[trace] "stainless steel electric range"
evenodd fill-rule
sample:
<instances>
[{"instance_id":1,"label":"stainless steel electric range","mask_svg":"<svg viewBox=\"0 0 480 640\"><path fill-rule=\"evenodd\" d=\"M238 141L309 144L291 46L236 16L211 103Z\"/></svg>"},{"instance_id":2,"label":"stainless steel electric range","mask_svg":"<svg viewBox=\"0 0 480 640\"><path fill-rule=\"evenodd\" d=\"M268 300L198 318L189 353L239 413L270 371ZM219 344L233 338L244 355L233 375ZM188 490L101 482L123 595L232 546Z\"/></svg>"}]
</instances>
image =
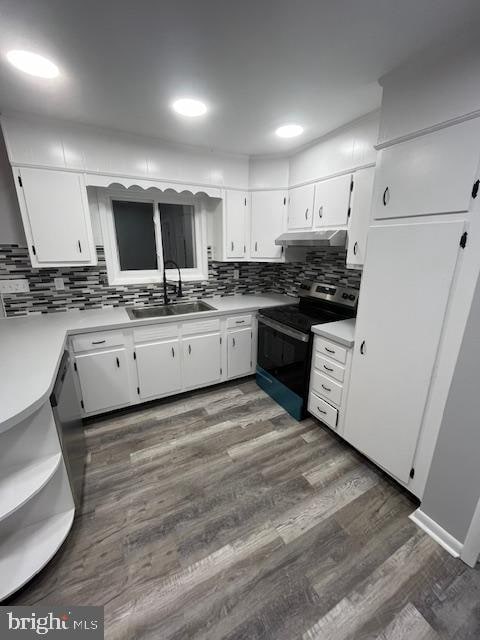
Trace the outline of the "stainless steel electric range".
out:
<instances>
[{"instance_id":1,"label":"stainless steel electric range","mask_svg":"<svg viewBox=\"0 0 480 640\"><path fill-rule=\"evenodd\" d=\"M317 282L308 281L301 284L299 290L299 303L259 310L258 323L258 352L256 376L257 384L299 421L305 417L308 395L313 337L311 326L355 317L358 299L358 290Z\"/></svg>"}]
</instances>

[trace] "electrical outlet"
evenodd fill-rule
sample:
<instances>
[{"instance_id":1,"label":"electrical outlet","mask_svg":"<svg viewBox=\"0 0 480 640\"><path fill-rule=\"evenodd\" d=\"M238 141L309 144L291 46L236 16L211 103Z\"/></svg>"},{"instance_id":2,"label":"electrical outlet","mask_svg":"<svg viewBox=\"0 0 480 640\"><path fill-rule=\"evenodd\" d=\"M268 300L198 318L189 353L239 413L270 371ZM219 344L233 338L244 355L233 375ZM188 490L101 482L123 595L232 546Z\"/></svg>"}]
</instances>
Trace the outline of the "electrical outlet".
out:
<instances>
[{"instance_id":1,"label":"electrical outlet","mask_svg":"<svg viewBox=\"0 0 480 640\"><path fill-rule=\"evenodd\" d=\"M30 291L29 287L28 280L24 279L6 280L0 280L0 294L8 295L9 294L19 293L26 292Z\"/></svg>"},{"instance_id":2,"label":"electrical outlet","mask_svg":"<svg viewBox=\"0 0 480 640\"><path fill-rule=\"evenodd\" d=\"M239 268L234 268L233 273L233 278L234 280L238 280L239 278Z\"/></svg>"},{"instance_id":3,"label":"electrical outlet","mask_svg":"<svg viewBox=\"0 0 480 640\"><path fill-rule=\"evenodd\" d=\"M65 285L63 277L55 277L54 280L54 284L55 288L57 291L61 291L65 290Z\"/></svg>"}]
</instances>

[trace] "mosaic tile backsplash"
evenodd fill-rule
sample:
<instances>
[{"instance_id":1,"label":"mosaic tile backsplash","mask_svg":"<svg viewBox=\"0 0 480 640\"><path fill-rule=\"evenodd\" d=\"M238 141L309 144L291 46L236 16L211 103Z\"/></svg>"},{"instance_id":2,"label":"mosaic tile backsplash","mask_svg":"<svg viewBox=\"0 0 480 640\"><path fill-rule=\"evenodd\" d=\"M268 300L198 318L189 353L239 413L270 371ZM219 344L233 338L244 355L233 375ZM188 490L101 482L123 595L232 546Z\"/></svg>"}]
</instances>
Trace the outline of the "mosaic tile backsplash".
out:
<instances>
[{"instance_id":1,"label":"mosaic tile backsplash","mask_svg":"<svg viewBox=\"0 0 480 640\"><path fill-rule=\"evenodd\" d=\"M4 295L3 299L7 316L14 316L64 311L74 309L87 309L137 304L148 305L163 305L163 289L162 285L124 286L109 286L103 248L97 247L98 262L97 266L35 269L31 267L27 248L15 245L0 245L0 279L26 278L29 282L30 292ZM345 269L345 251L341 249L325 249L308 252L305 261L281 264L261 263L226 263L209 260L209 280L199 282L187 282L183 284L185 298L190 299L241 294L272 293L282 293L295 296L301 280L318 278L328 283L359 288L361 275L358 271ZM65 289L61 291L55 290L54 277L64 278ZM239 268L239 279L234 279L234 268Z\"/></svg>"}]
</instances>

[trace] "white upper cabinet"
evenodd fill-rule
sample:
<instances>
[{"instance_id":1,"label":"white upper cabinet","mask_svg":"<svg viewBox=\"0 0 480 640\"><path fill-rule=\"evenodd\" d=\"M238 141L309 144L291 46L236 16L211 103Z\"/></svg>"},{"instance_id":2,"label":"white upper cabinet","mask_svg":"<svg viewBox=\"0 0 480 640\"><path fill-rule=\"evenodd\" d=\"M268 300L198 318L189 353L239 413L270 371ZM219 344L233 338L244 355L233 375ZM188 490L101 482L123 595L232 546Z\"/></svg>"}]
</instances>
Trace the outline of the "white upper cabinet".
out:
<instances>
[{"instance_id":1,"label":"white upper cabinet","mask_svg":"<svg viewBox=\"0 0 480 640\"><path fill-rule=\"evenodd\" d=\"M478 177L480 120L476 119L452 126L384 149L379 153L375 183L373 206L373 215L375 219L397 218L409 216L464 212L469 211L473 185Z\"/></svg>"},{"instance_id":2,"label":"white upper cabinet","mask_svg":"<svg viewBox=\"0 0 480 640\"><path fill-rule=\"evenodd\" d=\"M312 227L314 200L314 190L315 188L313 184L310 184L294 188L289 191L288 210L288 221L287 223L288 229L309 229Z\"/></svg>"},{"instance_id":3,"label":"white upper cabinet","mask_svg":"<svg viewBox=\"0 0 480 640\"><path fill-rule=\"evenodd\" d=\"M182 387L180 341L176 339L139 345L135 347L138 378L139 398L144 399L166 395L180 391Z\"/></svg>"},{"instance_id":4,"label":"white upper cabinet","mask_svg":"<svg viewBox=\"0 0 480 640\"><path fill-rule=\"evenodd\" d=\"M286 196L286 192L280 191L257 191L251 193L251 258L254 260L281 260L283 255L282 247L275 245L275 240L283 233L285 226Z\"/></svg>"},{"instance_id":5,"label":"white upper cabinet","mask_svg":"<svg viewBox=\"0 0 480 640\"><path fill-rule=\"evenodd\" d=\"M224 203L225 211L225 233L226 239L225 254L227 258L244 259L248 257L248 249L247 244L248 240L249 218L249 195L247 191L228 190L225 194L225 199Z\"/></svg>"},{"instance_id":6,"label":"white upper cabinet","mask_svg":"<svg viewBox=\"0 0 480 640\"><path fill-rule=\"evenodd\" d=\"M351 195L350 210L351 214L349 219L347 261L347 267L354 268L362 268L365 260L368 230L370 219L372 203L372 197L375 171L375 167L358 170L354 175L353 180L353 190Z\"/></svg>"},{"instance_id":7,"label":"white upper cabinet","mask_svg":"<svg viewBox=\"0 0 480 640\"><path fill-rule=\"evenodd\" d=\"M369 228L368 255L363 276L356 323L355 342L344 436L352 445L404 483L408 482L432 375L451 285L460 248L459 244L464 226L463 221L395 224Z\"/></svg>"},{"instance_id":8,"label":"white upper cabinet","mask_svg":"<svg viewBox=\"0 0 480 640\"><path fill-rule=\"evenodd\" d=\"M314 228L329 226L343 226L347 224L350 199L351 189L351 173L319 182L315 184L315 191L313 221Z\"/></svg>"},{"instance_id":9,"label":"white upper cabinet","mask_svg":"<svg viewBox=\"0 0 480 640\"><path fill-rule=\"evenodd\" d=\"M29 248L32 266L41 267L96 263L96 255L92 232L86 189L83 175L71 172L31 168L14 169L21 212Z\"/></svg>"}]
</instances>

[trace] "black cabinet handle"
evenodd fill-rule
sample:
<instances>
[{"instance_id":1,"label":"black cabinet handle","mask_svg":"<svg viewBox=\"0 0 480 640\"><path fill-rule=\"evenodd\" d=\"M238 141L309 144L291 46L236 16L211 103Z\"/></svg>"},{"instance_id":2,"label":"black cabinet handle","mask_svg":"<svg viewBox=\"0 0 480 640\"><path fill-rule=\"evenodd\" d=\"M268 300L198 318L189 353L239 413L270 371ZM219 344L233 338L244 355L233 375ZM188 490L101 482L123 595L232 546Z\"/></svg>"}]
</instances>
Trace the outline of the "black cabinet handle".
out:
<instances>
[{"instance_id":1,"label":"black cabinet handle","mask_svg":"<svg viewBox=\"0 0 480 640\"><path fill-rule=\"evenodd\" d=\"M331 388L329 388L322 383L322 388L328 392L331 392Z\"/></svg>"},{"instance_id":2,"label":"black cabinet handle","mask_svg":"<svg viewBox=\"0 0 480 640\"><path fill-rule=\"evenodd\" d=\"M355 242L354 244L353 251L354 255L357 255L358 249L358 242Z\"/></svg>"},{"instance_id":3,"label":"black cabinet handle","mask_svg":"<svg viewBox=\"0 0 480 640\"><path fill-rule=\"evenodd\" d=\"M96 345L105 343L106 342L105 338L104 340L94 341L92 341L92 345Z\"/></svg>"},{"instance_id":4,"label":"black cabinet handle","mask_svg":"<svg viewBox=\"0 0 480 640\"><path fill-rule=\"evenodd\" d=\"M191 347L190 343L188 348L189 354L191 354Z\"/></svg>"},{"instance_id":5,"label":"black cabinet handle","mask_svg":"<svg viewBox=\"0 0 480 640\"><path fill-rule=\"evenodd\" d=\"M360 346L360 352L363 356L365 352L365 340L363 340Z\"/></svg>"},{"instance_id":6,"label":"black cabinet handle","mask_svg":"<svg viewBox=\"0 0 480 640\"><path fill-rule=\"evenodd\" d=\"M79 252L82 253L82 248L80 240L78 240L78 244Z\"/></svg>"},{"instance_id":7,"label":"black cabinet handle","mask_svg":"<svg viewBox=\"0 0 480 640\"><path fill-rule=\"evenodd\" d=\"M118 368L120 368L120 362L118 357L116 357L116 363Z\"/></svg>"},{"instance_id":8,"label":"black cabinet handle","mask_svg":"<svg viewBox=\"0 0 480 640\"><path fill-rule=\"evenodd\" d=\"M324 364L323 367L324 365L324 369L330 372L332 372L335 370L332 368L330 368Z\"/></svg>"},{"instance_id":9,"label":"black cabinet handle","mask_svg":"<svg viewBox=\"0 0 480 640\"><path fill-rule=\"evenodd\" d=\"M174 347L171 348L172 356L173 357L175 357L175 353L174 348Z\"/></svg>"},{"instance_id":10,"label":"black cabinet handle","mask_svg":"<svg viewBox=\"0 0 480 640\"><path fill-rule=\"evenodd\" d=\"M385 207L388 204L389 200L389 187L386 187L383 193L382 200Z\"/></svg>"},{"instance_id":11,"label":"black cabinet handle","mask_svg":"<svg viewBox=\"0 0 480 640\"><path fill-rule=\"evenodd\" d=\"M322 218L323 216L323 205L319 207L319 218Z\"/></svg>"},{"instance_id":12,"label":"black cabinet handle","mask_svg":"<svg viewBox=\"0 0 480 640\"><path fill-rule=\"evenodd\" d=\"M329 349L329 348L325 346L326 347L324 347L327 352L333 354L335 354L335 350Z\"/></svg>"},{"instance_id":13,"label":"black cabinet handle","mask_svg":"<svg viewBox=\"0 0 480 640\"><path fill-rule=\"evenodd\" d=\"M232 344L234 348L236 345L235 338L233 336L232 340Z\"/></svg>"},{"instance_id":14,"label":"black cabinet handle","mask_svg":"<svg viewBox=\"0 0 480 640\"><path fill-rule=\"evenodd\" d=\"M258 249L258 243L256 240L255 245L255 251L259 250Z\"/></svg>"},{"instance_id":15,"label":"black cabinet handle","mask_svg":"<svg viewBox=\"0 0 480 640\"><path fill-rule=\"evenodd\" d=\"M233 252L234 247L234 243L232 240L231 245L231 249Z\"/></svg>"},{"instance_id":16,"label":"black cabinet handle","mask_svg":"<svg viewBox=\"0 0 480 640\"><path fill-rule=\"evenodd\" d=\"M320 409L321 408L317 406L317 409L320 413L324 414L328 413L324 410Z\"/></svg>"},{"instance_id":17,"label":"black cabinet handle","mask_svg":"<svg viewBox=\"0 0 480 640\"><path fill-rule=\"evenodd\" d=\"M308 218L308 213L309 209L307 208L305 212L305 220L309 219Z\"/></svg>"}]
</instances>

